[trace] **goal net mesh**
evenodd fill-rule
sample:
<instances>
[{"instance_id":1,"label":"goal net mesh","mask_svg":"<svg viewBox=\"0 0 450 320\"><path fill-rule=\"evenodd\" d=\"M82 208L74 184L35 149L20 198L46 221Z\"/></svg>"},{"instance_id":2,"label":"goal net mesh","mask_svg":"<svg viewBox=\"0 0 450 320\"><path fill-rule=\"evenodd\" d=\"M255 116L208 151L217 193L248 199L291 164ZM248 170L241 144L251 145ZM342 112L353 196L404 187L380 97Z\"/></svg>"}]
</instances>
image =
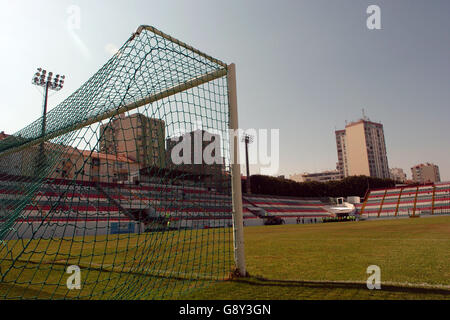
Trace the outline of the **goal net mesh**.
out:
<instances>
[{"instance_id":1,"label":"goal net mesh","mask_svg":"<svg viewBox=\"0 0 450 320\"><path fill-rule=\"evenodd\" d=\"M212 281L228 278L233 266L230 157L227 65L151 27L141 26L105 65L69 97L42 117L14 134L4 137L0 142L0 299L162 299L186 295Z\"/></svg>"}]
</instances>

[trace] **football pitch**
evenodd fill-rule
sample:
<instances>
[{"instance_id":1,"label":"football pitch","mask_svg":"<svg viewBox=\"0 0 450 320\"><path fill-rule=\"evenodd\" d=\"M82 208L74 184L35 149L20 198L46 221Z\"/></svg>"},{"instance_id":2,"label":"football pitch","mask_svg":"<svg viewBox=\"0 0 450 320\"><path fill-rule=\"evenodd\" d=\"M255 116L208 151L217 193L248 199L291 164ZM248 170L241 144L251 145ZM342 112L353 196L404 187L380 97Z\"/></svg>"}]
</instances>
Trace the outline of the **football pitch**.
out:
<instances>
[{"instance_id":1,"label":"football pitch","mask_svg":"<svg viewBox=\"0 0 450 320\"><path fill-rule=\"evenodd\" d=\"M190 297L197 299L450 299L450 217L440 216L427 218L386 220L304 225L292 225L246 228L245 233L247 268L251 277L247 280L223 282L195 292ZM378 265L381 270L381 290L368 290L366 284L368 276L366 272L368 265Z\"/></svg>"},{"instance_id":2,"label":"football pitch","mask_svg":"<svg viewBox=\"0 0 450 320\"><path fill-rule=\"evenodd\" d=\"M24 274L33 275L33 285L18 282L13 286L7 282L0 284L0 294L13 298L85 298L82 292L96 292L91 298L101 298L110 294L120 298L120 293L131 286L135 292L148 291L151 298L166 298L165 292L177 293L168 298L193 299L406 299L450 299L450 216L439 217L301 225L245 227L246 262L250 277L237 280L212 280L214 274L226 278L231 264L228 256L218 256L219 252L231 252L231 232L220 233L224 238L217 238L212 230L186 231L181 235L177 232L161 233L162 242L172 241L175 252L164 252L146 251L150 246L138 242L146 239L125 235L115 236L114 241L103 241L97 237L97 241L76 243L58 240L39 241L32 253L23 256L15 262L24 264L8 274L9 281L15 276L25 280ZM65 267L72 263L78 263L83 270L85 285L81 290L67 290ZM366 281L369 276L366 272L369 265L378 265L381 271L381 290L367 290ZM198 245L183 253L176 242L192 241L194 235ZM197 265L196 255L210 256L212 262L207 265ZM0 268L13 268L4 261ZM145 272L145 265L152 266L152 272ZM209 233L201 237L202 232ZM215 243L206 247L206 243Z\"/></svg>"}]
</instances>

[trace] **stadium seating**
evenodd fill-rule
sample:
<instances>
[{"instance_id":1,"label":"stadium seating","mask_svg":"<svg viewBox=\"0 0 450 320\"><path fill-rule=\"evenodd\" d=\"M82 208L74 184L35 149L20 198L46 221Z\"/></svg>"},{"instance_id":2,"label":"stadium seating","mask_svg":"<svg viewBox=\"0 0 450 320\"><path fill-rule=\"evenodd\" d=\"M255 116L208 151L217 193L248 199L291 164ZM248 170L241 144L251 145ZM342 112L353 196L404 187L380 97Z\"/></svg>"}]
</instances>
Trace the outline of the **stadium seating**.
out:
<instances>
[{"instance_id":1,"label":"stadium seating","mask_svg":"<svg viewBox=\"0 0 450 320\"><path fill-rule=\"evenodd\" d=\"M142 224L151 221L172 221L172 226L184 227L214 227L231 226L231 197L202 187L167 185L154 183L128 184L106 183L57 179L49 179L44 181L31 199L24 199L24 193L16 190L26 190L32 186L32 179L20 176L4 176L0 177L0 208L3 215L25 204L19 217L15 220L18 233L30 237L72 236L74 234L99 234L129 232L137 232L142 230ZM325 204L319 199L308 199L249 195L243 197L244 220L246 225L263 225L265 217L275 216L281 218L287 223L298 223L300 217L306 222L320 219L331 215L324 208Z\"/></svg>"},{"instance_id":2,"label":"stadium seating","mask_svg":"<svg viewBox=\"0 0 450 320\"><path fill-rule=\"evenodd\" d=\"M301 218L304 221L311 222L314 218L317 221L325 217L329 217L330 213L325 208L326 203L319 199L309 198L292 198L277 196L268 196L244 195L243 203L244 219L261 218L257 212L261 212L266 215L271 216L276 216L282 218L287 223L297 223L297 219Z\"/></svg>"},{"instance_id":3,"label":"stadium seating","mask_svg":"<svg viewBox=\"0 0 450 320\"><path fill-rule=\"evenodd\" d=\"M32 182L29 178L9 176L2 176L0 183L0 208L4 219L16 209L25 204L19 218L15 219L17 232L25 237L48 237L57 235L64 236L70 236L77 233L92 234L121 233L122 226L129 232L138 232L144 222L161 220L172 221L172 226L191 227L195 221L196 227L202 224L209 227L231 225L231 198L226 196L201 188L151 184L129 185L53 179L44 181L34 194L33 199L25 199L25 193L17 190L26 190L30 187ZM135 224L134 228L130 228L130 223Z\"/></svg>"},{"instance_id":4,"label":"stadium seating","mask_svg":"<svg viewBox=\"0 0 450 320\"><path fill-rule=\"evenodd\" d=\"M231 197L199 186L179 186L154 183L128 184L104 183L58 179L45 180L34 194L33 199L24 199L27 190L32 184L30 178L18 176L3 176L0 180L0 219L6 219L15 209L24 207L15 222L16 233L28 237L40 237L69 236L80 234L101 234L142 231L149 222L157 224L172 222L172 227L183 228L216 227L231 226ZM364 203L354 205L362 216L368 218L450 213L450 182L440 184L372 190L368 194ZM331 215L324 200L319 198L296 198L276 196L243 195L243 212L245 225L262 225L267 217L279 217L286 223L302 223L317 222Z\"/></svg>"},{"instance_id":5,"label":"stadium seating","mask_svg":"<svg viewBox=\"0 0 450 320\"><path fill-rule=\"evenodd\" d=\"M414 216L430 214L450 213L450 183L439 183L433 184L414 186L405 186L386 189L371 190L366 198L365 202L357 207L362 216L369 218L376 217L409 216Z\"/></svg>"}]
</instances>

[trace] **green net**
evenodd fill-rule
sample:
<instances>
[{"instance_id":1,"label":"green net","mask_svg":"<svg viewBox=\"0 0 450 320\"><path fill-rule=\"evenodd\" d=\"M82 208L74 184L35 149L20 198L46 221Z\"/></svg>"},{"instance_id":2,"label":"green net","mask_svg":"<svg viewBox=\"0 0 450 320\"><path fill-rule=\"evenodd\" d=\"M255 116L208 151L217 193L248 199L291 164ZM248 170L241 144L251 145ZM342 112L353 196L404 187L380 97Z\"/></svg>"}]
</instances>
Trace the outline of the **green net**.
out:
<instances>
[{"instance_id":1,"label":"green net","mask_svg":"<svg viewBox=\"0 0 450 320\"><path fill-rule=\"evenodd\" d=\"M63 299L67 298L100 299L156 299L177 297L214 280L225 279L233 269L230 157L228 130L229 113L226 65L171 37L152 27L141 26L110 60L82 86L43 118L37 120L18 132L0 141L0 299L40 298Z\"/></svg>"}]
</instances>

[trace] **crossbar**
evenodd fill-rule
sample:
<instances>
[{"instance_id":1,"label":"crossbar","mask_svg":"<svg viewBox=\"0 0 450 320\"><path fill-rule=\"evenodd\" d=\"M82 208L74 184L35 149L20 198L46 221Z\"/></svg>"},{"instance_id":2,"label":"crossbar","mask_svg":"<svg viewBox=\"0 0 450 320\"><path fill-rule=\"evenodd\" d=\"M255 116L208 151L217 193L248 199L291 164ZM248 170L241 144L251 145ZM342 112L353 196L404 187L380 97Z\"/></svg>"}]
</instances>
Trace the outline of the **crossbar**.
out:
<instances>
[{"instance_id":1,"label":"crossbar","mask_svg":"<svg viewBox=\"0 0 450 320\"><path fill-rule=\"evenodd\" d=\"M187 90L227 75L227 68L216 70L188 81L155 94L146 97L140 100L128 104L121 107L87 119L81 122L55 131L47 134L41 137L4 151L5 152L0 153L0 157L8 155L22 150L45 141L58 137L72 131L78 130L97 122L108 119L112 117L126 112L171 96L183 91Z\"/></svg>"}]
</instances>

